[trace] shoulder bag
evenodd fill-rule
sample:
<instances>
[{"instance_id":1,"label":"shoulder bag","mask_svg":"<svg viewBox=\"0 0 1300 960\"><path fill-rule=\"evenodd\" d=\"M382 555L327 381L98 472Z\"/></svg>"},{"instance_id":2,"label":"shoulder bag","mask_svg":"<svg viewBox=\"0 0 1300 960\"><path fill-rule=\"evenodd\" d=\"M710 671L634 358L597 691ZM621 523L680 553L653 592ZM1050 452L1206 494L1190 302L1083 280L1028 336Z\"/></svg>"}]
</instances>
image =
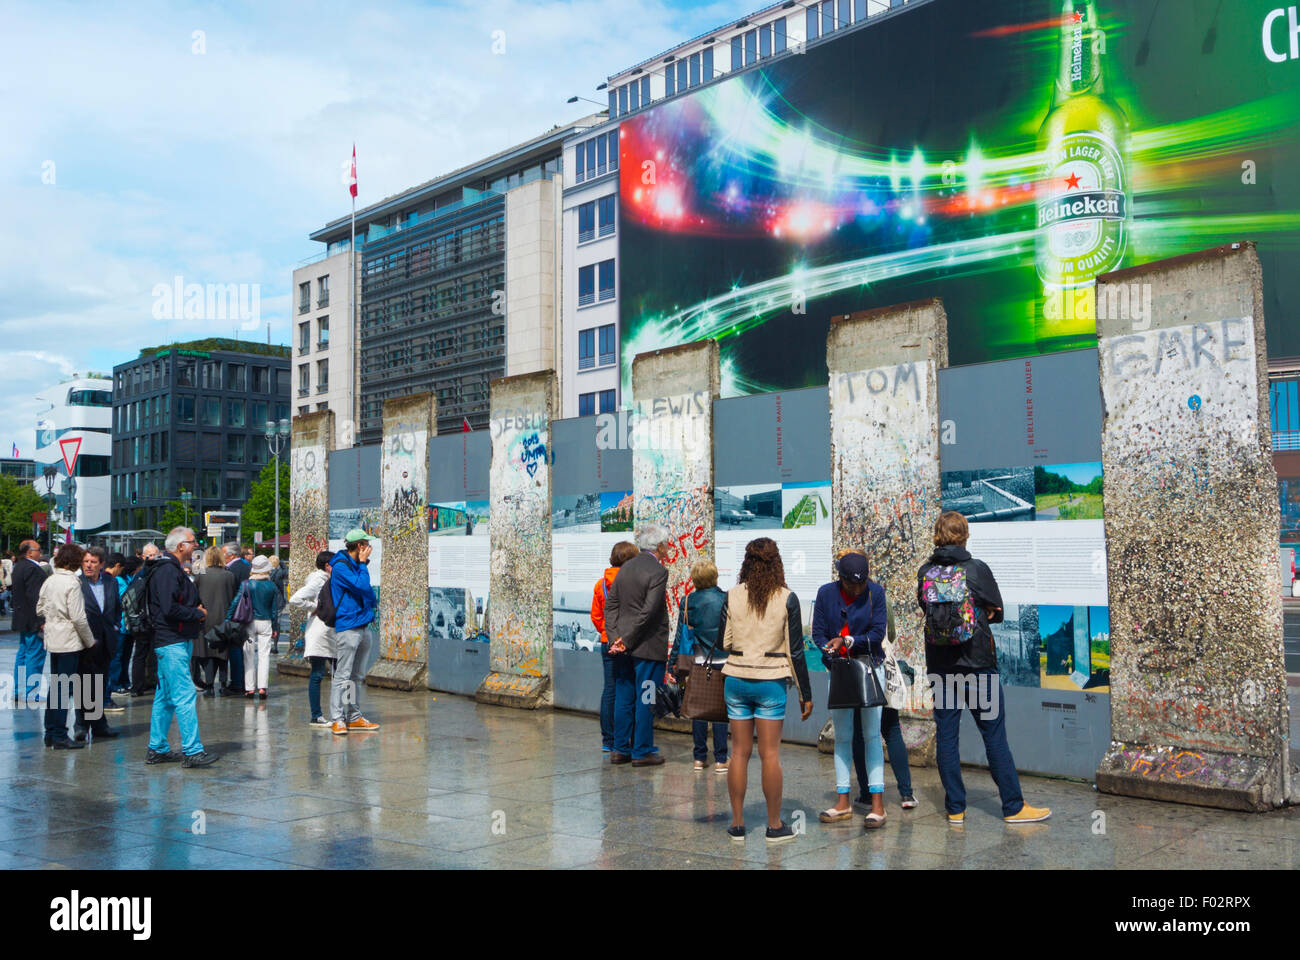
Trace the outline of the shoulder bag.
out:
<instances>
[{"instance_id":1,"label":"shoulder bag","mask_svg":"<svg viewBox=\"0 0 1300 960\"><path fill-rule=\"evenodd\" d=\"M693 662L685 679L685 691L682 703L682 714L690 719L713 722L727 722L727 716L723 689L725 678L719 665L714 660L717 650L716 645L711 645L703 657L685 657ZM682 661L684 655L679 655L678 662Z\"/></svg>"}]
</instances>

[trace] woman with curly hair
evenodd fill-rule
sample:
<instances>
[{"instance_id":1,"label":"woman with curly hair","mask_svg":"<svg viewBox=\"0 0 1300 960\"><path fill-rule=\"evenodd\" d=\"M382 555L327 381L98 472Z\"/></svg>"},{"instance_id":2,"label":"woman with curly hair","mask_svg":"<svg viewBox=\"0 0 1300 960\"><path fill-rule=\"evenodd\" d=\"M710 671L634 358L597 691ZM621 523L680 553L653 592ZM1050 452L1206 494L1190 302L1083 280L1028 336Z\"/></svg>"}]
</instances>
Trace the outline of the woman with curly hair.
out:
<instances>
[{"instance_id":1,"label":"woman with curly hair","mask_svg":"<svg viewBox=\"0 0 1300 960\"><path fill-rule=\"evenodd\" d=\"M783 782L779 748L790 679L797 682L802 719L807 720L813 709L811 689L803 651L800 601L787 586L778 546L771 538L762 537L747 544L736 587L732 588L722 609L719 630L728 657L723 669L725 698L732 739L732 754L727 777L732 814L729 836L737 842L745 839L743 811L753 739L757 735L768 821L766 839L770 844L794 840L794 832L780 817Z\"/></svg>"}]
</instances>

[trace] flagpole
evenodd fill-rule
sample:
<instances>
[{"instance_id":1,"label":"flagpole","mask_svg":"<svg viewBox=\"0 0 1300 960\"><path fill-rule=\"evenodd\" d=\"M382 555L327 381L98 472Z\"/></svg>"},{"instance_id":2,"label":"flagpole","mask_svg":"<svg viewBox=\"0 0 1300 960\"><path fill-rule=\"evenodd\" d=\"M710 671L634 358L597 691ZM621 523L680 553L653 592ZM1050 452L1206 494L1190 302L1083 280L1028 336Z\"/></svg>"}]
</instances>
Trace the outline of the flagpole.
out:
<instances>
[{"instance_id":1,"label":"flagpole","mask_svg":"<svg viewBox=\"0 0 1300 960\"><path fill-rule=\"evenodd\" d=\"M355 309L357 276L355 268L355 222L356 188L355 150L354 144L353 159L351 201L350 275L349 280L350 299L349 310L349 393L351 397L351 408L348 416L353 420L352 443L356 442L358 404L355 375L356 356L359 348L359 326L356 322L356 313Z\"/></svg>"}]
</instances>

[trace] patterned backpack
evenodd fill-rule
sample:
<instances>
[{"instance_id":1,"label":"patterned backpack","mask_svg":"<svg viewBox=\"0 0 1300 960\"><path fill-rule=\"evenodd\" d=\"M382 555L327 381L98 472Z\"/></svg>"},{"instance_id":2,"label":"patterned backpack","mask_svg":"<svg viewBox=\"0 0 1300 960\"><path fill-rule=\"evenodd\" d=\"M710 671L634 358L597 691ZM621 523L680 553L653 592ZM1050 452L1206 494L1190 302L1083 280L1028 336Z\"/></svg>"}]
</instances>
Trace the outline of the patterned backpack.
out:
<instances>
[{"instance_id":1,"label":"patterned backpack","mask_svg":"<svg viewBox=\"0 0 1300 960\"><path fill-rule=\"evenodd\" d=\"M947 566L932 564L921 571L921 590L925 605L925 638L927 643L938 646L958 645L970 641L976 625L976 611L967 582L964 564Z\"/></svg>"}]
</instances>

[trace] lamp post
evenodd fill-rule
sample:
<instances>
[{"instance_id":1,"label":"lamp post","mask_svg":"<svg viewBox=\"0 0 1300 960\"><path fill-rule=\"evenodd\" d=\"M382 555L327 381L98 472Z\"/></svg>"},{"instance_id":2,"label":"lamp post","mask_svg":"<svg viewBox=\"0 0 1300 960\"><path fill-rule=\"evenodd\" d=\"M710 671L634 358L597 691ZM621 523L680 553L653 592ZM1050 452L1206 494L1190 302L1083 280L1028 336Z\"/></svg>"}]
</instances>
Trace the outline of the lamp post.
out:
<instances>
[{"instance_id":1,"label":"lamp post","mask_svg":"<svg viewBox=\"0 0 1300 960\"><path fill-rule=\"evenodd\" d=\"M42 472L46 489L45 499L47 500L46 528L47 532L47 553L52 553L52 529L55 500L53 488L58 471L57 465L51 464L43 467Z\"/></svg>"},{"instance_id":2,"label":"lamp post","mask_svg":"<svg viewBox=\"0 0 1300 960\"><path fill-rule=\"evenodd\" d=\"M278 421L267 421L265 425L265 436L274 458L275 482L275 529L274 538L276 554L279 557L280 513L279 482L279 455L288 440L290 432L290 422L286 418Z\"/></svg>"},{"instance_id":3,"label":"lamp post","mask_svg":"<svg viewBox=\"0 0 1300 960\"><path fill-rule=\"evenodd\" d=\"M193 495L186 489L182 488L179 493L179 498L183 504L184 512L184 522L187 529L189 522L189 510Z\"/></svg>"}]
</instances>

